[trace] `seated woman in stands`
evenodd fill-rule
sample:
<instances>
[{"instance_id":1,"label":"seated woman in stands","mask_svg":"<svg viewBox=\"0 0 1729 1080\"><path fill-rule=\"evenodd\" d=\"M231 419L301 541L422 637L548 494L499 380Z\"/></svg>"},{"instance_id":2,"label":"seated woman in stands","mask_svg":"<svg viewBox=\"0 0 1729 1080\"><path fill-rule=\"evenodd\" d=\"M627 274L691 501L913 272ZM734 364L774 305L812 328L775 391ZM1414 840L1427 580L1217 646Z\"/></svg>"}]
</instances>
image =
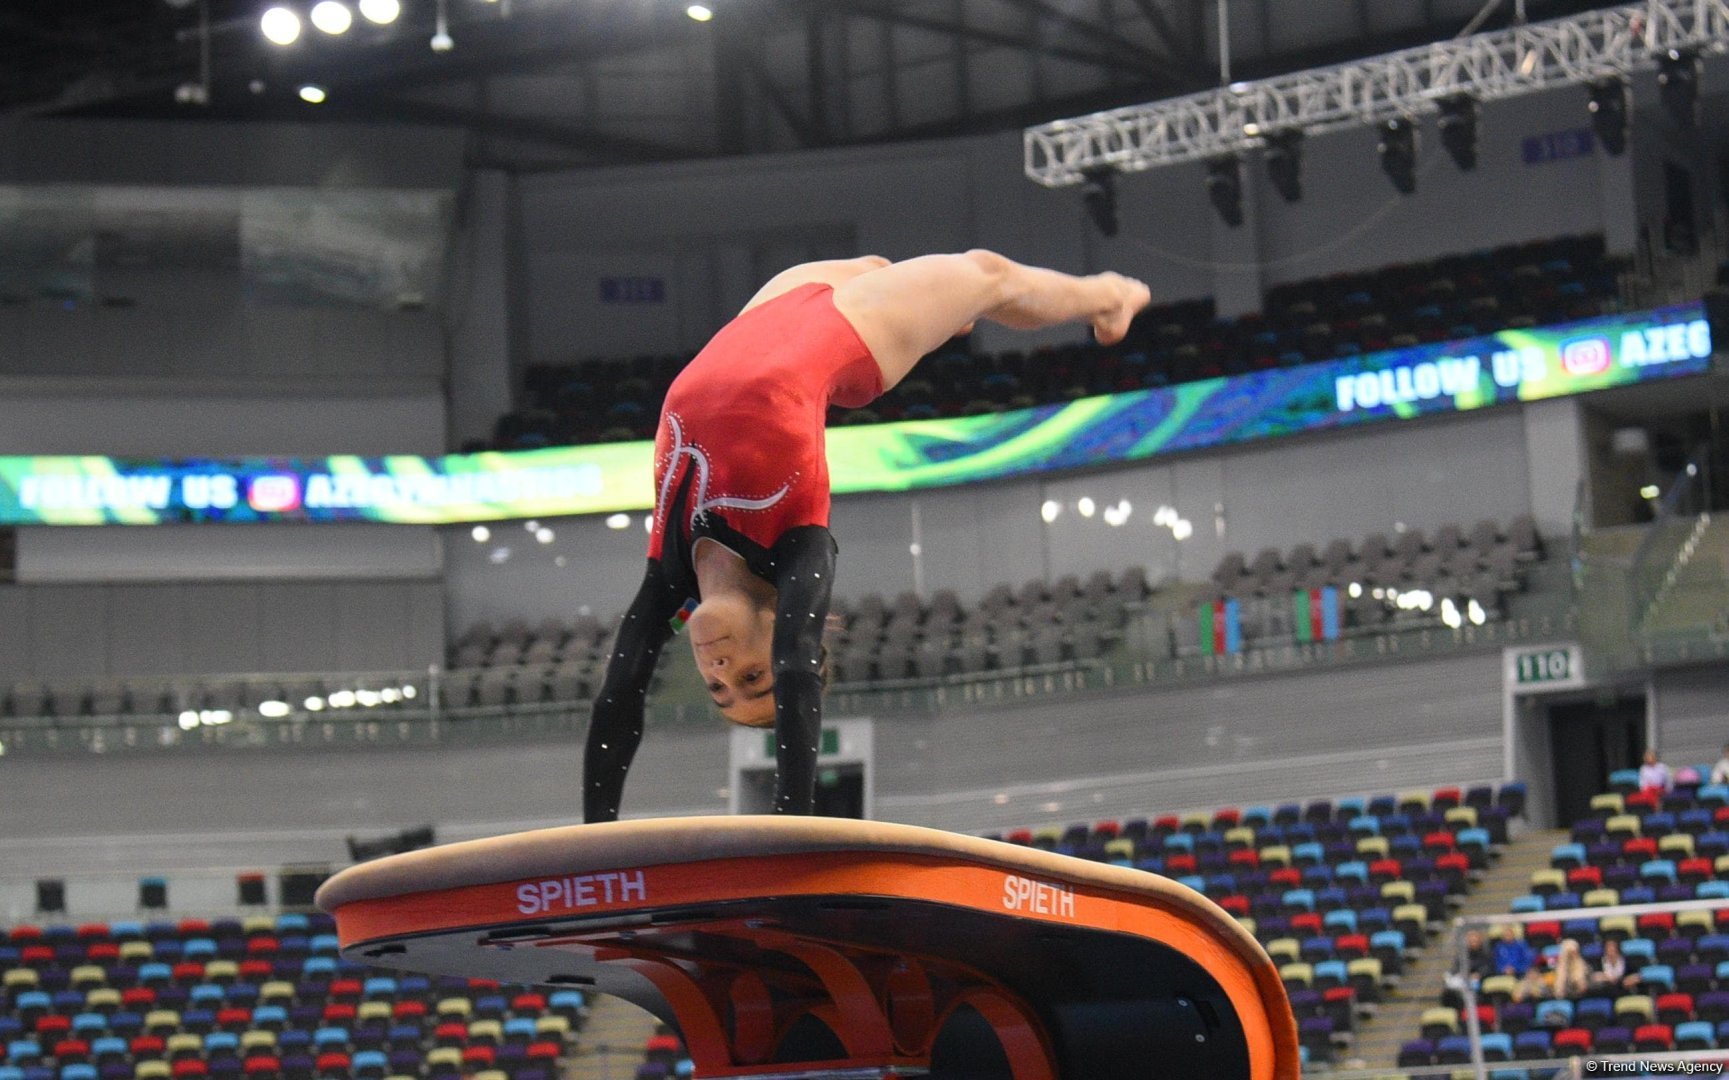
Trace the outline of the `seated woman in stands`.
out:
<instances>
[{"instance_id":1,"label":"seated woman in stands","mask_svg":"<svg viewBox=\"0 0 1729 1080\"><path fill-rule=\"evenodd\" d=\"M1592 974L1590 982L1592 989L1614 997L1623 989L1635 986L1639 980L1639 976L1631 971L1622 952L1619 939L1610 936L1604 940L1602 957L1598 971Z\"/></svg>"},{"instance_id":2,"label":"seated woman in stands","mask_svg":"<svg viewBox=\"0 0 1729 1080\"><path fill-rule=\"evenodd\" d=\"M874 257L800 265L775 276L678 376L667 393L656 438L655 510L644 579L619 631L589 729L584 767L584 816L589 823L617 819L625 775L641 740L645 695L662 647L679 626L688 624L696 665L718 710L734 724L775 728L777 752L776 812L809 814L813 807L825 659L822 638L828 614L837 547L828 530L830 497L823 429L828 406L861 407L901 381L923 356L982 319L1029 331L1074 322L1089 324L1100 343L1119 342L1151 296L1145 284L1111 273L1080 277L1021 265L993 252L976 251L893 262Z\"/></svg>"}]
</instances>

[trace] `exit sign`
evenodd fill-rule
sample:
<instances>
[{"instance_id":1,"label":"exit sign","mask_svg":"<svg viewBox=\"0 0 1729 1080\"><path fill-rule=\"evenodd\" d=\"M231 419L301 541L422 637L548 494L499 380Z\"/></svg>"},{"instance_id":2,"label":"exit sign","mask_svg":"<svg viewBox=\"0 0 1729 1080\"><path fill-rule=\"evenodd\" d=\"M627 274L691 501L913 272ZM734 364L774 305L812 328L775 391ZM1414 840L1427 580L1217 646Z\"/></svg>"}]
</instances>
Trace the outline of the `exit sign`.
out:
<instances>
[{"instance_id":1,"label":"exit sign","mask_svg":"<svg viewBox=\"0 0 1729 1080\"><path fill-rule=\"evenodd\" d=\"M1578 645L1559 645L1540 648L1526 648L1509 650L1507 654L1508 681L1516 689L1569 687L1583 684L1582 659Z\"/></svg>"}]
</instances>

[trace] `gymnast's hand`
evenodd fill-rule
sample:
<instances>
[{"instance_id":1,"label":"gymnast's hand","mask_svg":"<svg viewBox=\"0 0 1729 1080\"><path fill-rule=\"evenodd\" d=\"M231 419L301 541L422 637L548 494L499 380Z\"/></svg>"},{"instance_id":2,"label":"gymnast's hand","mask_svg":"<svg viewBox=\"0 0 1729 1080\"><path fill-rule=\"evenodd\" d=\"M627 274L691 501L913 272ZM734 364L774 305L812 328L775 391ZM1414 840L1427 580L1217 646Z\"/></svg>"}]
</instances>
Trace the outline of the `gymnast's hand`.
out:
<instances>
[{"instance_id":1,"label":"gymnast's hand","mask_svg":"<svg viewBox=\"0 0 1729 1080\"><path fill-rule=\"evenodd\" d=\"M1113 345L1123 340L1134 316L1148 305L1151 298L1150 289L1141 281L1112 272L1104 272L1087 279L1101 292L1102 308L1091 320L1096 340L1102 345Z\"/></svg>"}]
</instances>

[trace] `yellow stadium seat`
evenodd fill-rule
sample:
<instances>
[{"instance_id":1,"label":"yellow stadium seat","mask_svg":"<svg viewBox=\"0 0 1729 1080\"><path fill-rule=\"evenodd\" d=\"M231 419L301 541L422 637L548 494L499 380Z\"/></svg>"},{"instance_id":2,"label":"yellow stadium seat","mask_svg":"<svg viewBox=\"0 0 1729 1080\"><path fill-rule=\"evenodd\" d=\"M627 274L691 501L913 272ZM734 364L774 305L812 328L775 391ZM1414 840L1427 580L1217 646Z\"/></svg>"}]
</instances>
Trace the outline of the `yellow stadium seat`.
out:
<instances>
[{"instance_id":1,"label":"yellow stadium seat","mask_svg":"<svg viewBox=\"0 0 1729 1080\"><path fill-rule=\"evenodd\" d=\"M153 1059L138 1061L134 1069L135 1080L167 1080L171 1075L171 1068L167 1062Z\"/></svg>"},{"instance_id":2,"label":"yellow stadium seat","mask_svg":"<svg viewBox=\"0 0 1729 1080\"><path fill-rule=\"evenodd\" d=\"M1284 845L1271 845L1260 849L1259 855L1260 863L1263 868L1272 867L1287 867L1291 865L1291 852L1289 847Z\"/></svg>"},{"instance_id":3,"label":"yellow stadium seat","mask_svg":"<svg viewBox=\"0 0 1729 1080\"><path fill-rule=\"evenodd\" d=\"M1300 958L1300 943L1295 937L1283 937L1269 942L1264 947L1269 957L1277 963L1288 963L1297 962Z\"/></svg>"},{"instance_id":4,"label":"yellow stadium seat","mask_svg":"<svg viewBox=\"0 0 1729 1080\"><path fill-rule=\"evenodd\" d=\"M1406 904L1415 901L1415 886L1413 882L1402 880L1383 882L1380 892L1382 899L1391 903Z\"/></svg>"},{"instance_id":5,"label":"yellow stadium seat","mask_svg":"<svg viewBox=\"0 0 1729 1080\"><path fill-rule=\"evenodd\" d=\"M1619 895L1618 890L1610 888L1588 890L1582 898L1582 906L1587 907L1610 907L1619 905Z\"/></svg>"},{"instance_id":6,"label":"yellow stadium seat","mask_svg":"<svg viewBox=\"0 0 1729 1080\"><path fill-rule=\"evenodd\" d=\"M1408 939L1414 939L1413 943L1420 940L1427 931L1428 913L1427 908L1420 904L1412 903L1404 903L1393 908L1391 914L1395 928L1405 931ZM1410 884L1402 882L1390 884Z\"/></svg>"},{"instance_id":7,"label":"yellow stadium seat","mask_svg":"<svg viewBox=\"0 0 1729 1080\"><path fill-rule=\"evenodd\" d=\"M1397 796L1397 806L1400 812L1411 813L1426 813L1431 805L1432 796L1430 792L1421 790L1401 791Z\"/></svg>"},{"instance_id":8,"label":"yellow stadium seat","mask_svg":"<svg viewBox=\"0 0 1729 1080\"><path fill-rule=\"evenodd\" d=\"M1225 831L1224 840L1227 848L1234 850L1254 848L1256 844L1256 834L1253 828L1245 826L1239 826Z\"/></svg>"},{"instance_id":9,"label":"yellow stadium seat","mask_svg":"<svg viewBox=\"0 0 1729 1080\"><path fill-rule=\"evenodd\" d=\"M1712 913L1705 911L1685 911L1677 913L1675 919L1677 932L1690 936L1698 936L1715 933L1715 928Z\"/></svg>"},{"instance_id":10,"label":"yellow stadium seat","mask_svg":"<svg viewBox=\"0 0 1729 1080\"><path fill-rule=\"evenodd\" d=\"M380 1020L388 1022L393 1016L393 1007L391 1003L386 1001L367 1001L360 1004L356 1011L356 1020L363 1022L369 1020Z\"/></svg>"},{"instance_id":11,"label":"yellow stadium seat","mask_svg":"<svg viewBox=\"0 0 1729 1080\"><path fill-rule=\"evenodd\" d=\"M1677 859L1693 857L1695 849L1695 841L1693 836L1685 833L1675 833L1661 837L1658 841L1658 849L1660 856L1668 856Z\"/></svg>"},{"instance_id":12,"label":"yellow stadium seat","mask_svg":"<svg viewBox=\"0 0 1729 1080\"><path fill-rule=\"evenodd\" d=\"M472 1002L465 998L453 998L440 999L435 1008L436 1015L442 1017L466 1019L472 1012Z\"/></svg>"},{"instance_id":13,"label":"yellow stadium seat","mask_svg":"<svg viewBox=\"0 0 1729 1080\"><path fill-rule=\"evenodd\" d=\"M484 1019L471 1022L468 1027L468 1040L471 1045L497 1045L502 1042L503 1036L502 1024L498 1020Z\"/></svg>"},{"instance_id":14,"label":"yellow stadium seat","mask_svg":"<svg viewBox=\"0 0 1729 1080\"><path fill-rule=\"evenodd\" d=\"M1179 828L1183 831L1194 832L1204 832L1210 830L1212 818L1210 814L1198 812L1192 812L1181 815Z\"/></svg>"},{"instance_id":15,"label":"yellow stadium seat","mask_svg":"<svg viewBox=\"0 0 1729 1080\"><path fill-rule=\"evenodd\" d=\"M180 1031L180 1014L173 1010L152 1010L145 1015L144 1022L144 1027L147 1032L159 1035L167 1035Z\"/></svg>"},{"instance_id":16,"label":"yellow stadium seat","mask_svg":"<svg viewBox=\"0 0 1729 1080\"><path fill-rule=\"evenodd\" d=\"M1483 999L1499 1004L1512 1000L1517 992L1518 981L1510 975L1500 974L1484 978L1479 985L1479 994Z\"/></svg>"},{"instance_id":17,"label":"yellow stadium seat","mask_svg":"<svg viewBox=\"0 0 1729 1080\"><path fill-rule=\"evenodd\" d=\"M91 1012L116 1011L121 1007L123 999L120 991L114 988L104 986L91 989L86 996L86 1009Z\"/></svg>"},{"instance_id":18,"label":"yellow stadium seat","mask_svg":"<svg viewBox=\"0 0 1729 1080\"><path fill-rule=\"evenodd\" d=\"M248 916L242 922L242 931L247 937L275 935L276 930L276 920L269 916Z\"/></svg>"},{"instance_id":19,"label":"yellow stadium seat","mask_svg":"<svg viewBox=\"0 0 1729 1080\"><path fill-rule=\"evenodd\" d=\"M188 1033L177 1033L168 1036L166 1040L166 1052L171 1060L202 1056L204 1043L200 1035Z\"/></svg>"},{"instance_id":20,"label":"yellow stadium seat","mask_svg":"<svg viewBox=\"0 0 1729 1080\"><path fill-rule=\"evenodd\" d=\"M568 1041L573 1027L567 1017L556 1015L546 1015L538 1018L535 1023L536 1035L542 1038L563 1042Z\"/></svg>"},{"instance_id":21,"label":"yellow stadium seat","mask_svg":"<svg viewBox=\"0 0 1729 1080\"><path fill-rule=\"evenodd\" d=\"M1034 831L1035 844L1046 847L1053 848L1060 842L1062 834L1060 829L1053 828L1045 828Z\"/></svg>"},{"instance_id":22,"label":"yellow stadium seat","mask_svg":"<svg viewBox=\"0 0 1729 1080\"><path fill-rule=\"evenodd\" d=\"M1236 921L1252 936L1256 935L1257 926L1256 921L1253 917L1247 916L1236 916Z\"/></svg>"},{"instance_id":23,"label":"yellow stadium seat","mask_svg":"<svg viewBox=\"0 0 1729 1080\"><path fill-rule=\"evenodd\" d=\"M1466 806L1457 806L1448 809L1445 813L1443 820L1451 828L1455 830L1478 827L1478 815L1476 807Z\"/></svg>"},{"instance_id":24,"label":"yellow stadium seat","mask_svg":"<svg viewBox=\"0 0 1729 1080\"><path fill-rule=\"evenodd\" d=\"M0 984L8 991L28 990L37 987L40 982L39 975L35 970L27 968L8 969L0 979Z\"/></svg>"},{"instance_id":25,"label":"yellow stadium seat","mask_svg":"<svg viewBox=\"0 0 1729 1080\"><path fill-rule=\"evenodd\" d=\"M1618 1021L1628 1017L1640 1018L1638 1023L1653 1023L1655 1016L1655 1006L1652 998L1645 995L1625 995L1615 1000L1614 1013ZM1629 1026L1638 1026L1630 1023Z\"/></svg>"},{"instance_id":26,"label":"yellow stadium seat","mask_svg":"<svg viewBox=\"0 0 1729 1080\"><path fill-rule=\"evenodd\" d=\"M1453 1009L1439 1006L1425 1009L1420 1015L1420 1026L1426 1032L1442 1032L1453 1035L1459 1034L1460 1029L1459 1020Z\"/></svg>"},{"instance_id":27,"label":"yellow stadium seat","mask_svg":"<svg viewBox=\"0 0 1729 1080\"><path fill-rule=\"evenodd\" d=\"M1623 941L1636 936L1636 922L1632 916L1609 916L1600 920L1598 928L1600 936L1607 938L1612 937Z\"/></svg>"},{"instance_id":28,"label":"yellow stadium seat","mask_svg":"<svg viewBox=\"0 0 1729 1080\"><path fill-rule=\"evenodd\" d=\"M1566 888L1566 877L1562 871L1551 868L1545 868L1533 872L1530 876L1530 888L1532 892L1542 895L1564 892Z\"/></svg>"},{"instance_id":29,"label":"yellow stadium seat","mask_svg":"<svg viewBox=\"0 0 1729 1080\"><path fill-rule=\"evenodd\" d=\"M462 1051L455 1047L438 1047L427 1052L425 1059L425 1065L428 1070L440 1066L446 1066L460 1070L462 1066Z\"/></svg>"},{"instance_id":30,"label":"yellow stadium seat","mask_svg":"<svg viewBox=\"0 0 1729 1080\"><path fill-rule=\"evenodd\" d=\"M266 1003L292 1002L295 997L295 988L293 983L278 980L264 983L260 988L259 1001Z\"/></svg>"},{"instance_id":31,"label":"yellow stadium seat","mask_svg":"<svg viewBox=\"0 0 1729 1080\"><path fill-rule=\"evenodd\" d=\"M1390 844L1388 838L1380 836L1361 837L1356 844L1356 852L1359 858L1364 860L1388 858L1390 851Z\"/></svg>"},{"instance_id":32,"label":"yellow stadium seat","mask_svg":"<svg viewBox=\"0 0 1729 1080\"><path fill-rule=\"evenodd\" d=\"M1636 815L1622 814L1608 818L1604 825L1606 836L1617 837L1624 839L1639 836L1641 832L1641 821Z\"/></svg>"},{"instance_id":33,"label":"yellow stadium seat","mask_svg":"<svg viewBox=\"0 0 1729 1080\"><path fill-rule=\"evenodd\" d=\"M243 1052L274 1049L278 1043L276 1034L268 1030L248 1030L240 1035L240 1045Z\"/></svg>"},{"instance_id":34,"label":"yellow stadium seat","mask_svg":"<svg viewBox=\"0 0 1729 1080\"><path fill-rule=\"evenodd\" d=\"M1615 793L1604 793L1593 796L1590 801L1590 811L1608 816L1620 815L1624 813L1624 803L1622 795Z\"/></svg>"},{"instance_id":35,"label":"yellow stadium seat","mask_svg":"<svg viewBox=\"0 0 1729 1080\"><path fill-rule=\"evenodd\" d=\"M1306 989L1312 987L1314 979L1312 964L1298 962L1282 965L1279 969L1280 977L1288 987L1294 986Z\"/></svg>"},{"instance_id":36,"label":"yellow stadium seat","mask_svg":"<svg viewBox=\"0 0 1729 1080\"><path fill-rule=\"evenodd\" d=\"M238 964L232 960L217 959L209 961L205 968L205 980L209 982L223 985L230 984L238 980L239 974Z\"/></svg>"},{"instance_id":37,"label":"yellow stadium seat","mask_svg":"<svg viewBox=\"0 0 1729 1080\"><path fill-rule=\"evenodd\" d=\"M131 940L119 944L119 958L122 963L133 964L148 962L154 958L154 947L152 943L147 941Z\"/></svg>"},{"instance_id":38,"label":"yellow stadium seat","mask_svg":"<svg viewBox=\"0 0 1729 1080\"><path fill-rule=\"evenodd\" d=\"M1108 859L1133 861L1135 857L1134 841L1124 838L1118 838L1110 841L1105 845L1104 851Z\"/></svg>"}]
</instances>

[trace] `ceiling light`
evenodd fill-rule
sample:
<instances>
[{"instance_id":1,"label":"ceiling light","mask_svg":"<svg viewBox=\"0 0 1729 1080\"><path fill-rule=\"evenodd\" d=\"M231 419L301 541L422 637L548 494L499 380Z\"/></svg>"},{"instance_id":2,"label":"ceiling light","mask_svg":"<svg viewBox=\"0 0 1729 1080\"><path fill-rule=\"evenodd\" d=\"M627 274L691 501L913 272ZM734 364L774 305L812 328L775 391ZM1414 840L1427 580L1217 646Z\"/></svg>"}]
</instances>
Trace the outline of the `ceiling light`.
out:
<instances>
[{"instance_id":1,"label":"ceiling light","mask_svg":"<svg viewBox=\"0 0 1729 1080\"><path fill-rule=\"evenodd\" d=\"M310 10L309 19L315 27L326 34L339 35L348 31L352 25L353 17L351 10L339 0L321 0Z\"/></svg>"},{"instance_id":2,"label":"ceiling light","mask_svg":"<svg viewBox=\"0 0 1729 1080\"><path fill-rule=\"evenodd\" d=\"M630 518L628 514L622 513L616 513L609 516L605 522L608 528L614 530L622 530L628 528L630 523Z\"/></svg>"},{"instance_id":3,"label":"ceiling light","mask_svg":"<svg viewBox=\"0 0 1729 1080\"><path fill-rule=\"evenodd\" d=\"M1094 501L1089 497L1082 496L1077 502L1077 510L1083 517L1090 518L1094 515L1096 508Z\"/></svg>"},{"instance_id":4,"label":"ceiling light","mask_svg":"<svg viewBox=\"0 0 1729 1080\"><path fill-rule=\"evenodd\" d=\"M708 7L701 4L691 4L686 9L687 16L696 22L707 22L713 19L715 13Z\"/></svg>"},{"instance_id":5,"label":"ceiling light","mask_svg":"<svg viewBox=\"0 0 1729 1080\"><path fill-rule=\"evenodd\" d=\"M259 703L257 710L261 716L269 718L278 718L287 716L291 710L287 702L276 700L267 700Z\"/></svg>"},{"instance_id":6,"label":"ceiling light","mask_svg":"<svg viewBox=\"0 0 1729 1080\"><path fill-rule=\"evenodd\" d=\"M1043 521L1048 524L1054 522L1061 512L1061 504L1054 500L1045 500L1041 507L1041 516Z\"/></svg>"},{"instance_id":7,"label":"ceiling light","mask_svg":"<svg viewBox=\"0 0 1729 1080\"><path fill-rule=\"evenodd\" d=\"M535 531L535 539L543 545L550 544L554 541L555 537L554 531L548 527L543 527Z\"/></svg>"},{"instance_id":8,"label":"ceiling light","mask_svg":"<svg viewBox=\"0 0 1729 1080\"><path fill-rule=\"evenodd\" d=\"M312 712L322 711L325 707L325 700L321 697L313 696L305 699L303 703L306 710Z\"/></svg>"},{"instance_id":9,"label":"ceiling light","mask_svg":"<svg viewBox=\"0 0 1729 1080\"><path fill-rule=\"evenodd\" d=\"M1656 499L1661 495L1661 490L1658 485L1652 484L1643 486L1640 490L1640 496L1645 499L1650 500Z\"/></svg>"},{"instance_id":10,"label":"ceiling light","mask_svg":"<svg viewBox=\"0 0 1729 1080\"><path fill-rule=\"evenodd\" d=\"M646 515L643 521L645 532L653 533L654 521L653 515Z\"/></svg>"},{"instance_id":11,"label":"ceiling light","mask_svg":"<svg viewBox=\"0 0 1729 1080\"><path fill-rule=\"evenodd\" d=\"M278 6L269 8L263 13L260 23L261 31L266 39L279 46L291 45L299 38L302 28L300 19L296 13L288 8Z\"/></svg>"},{"instance_id":12,"label":"ceiling light","mask_svg":"<svg viewBox=\"0 0 1729 1080\"><path fill-rule=\"evenodd\" d=\"M435 33L429 43L431 49L436 52L447 52L454 48L454 41L447 31L440 31Z\"/></svg>"},{"instance_id":13,"label":"ceiling light","mask_svg":"<svg viewBox=\"0 0 1729 1080\"><path fill-rule=\"evenodd\" d=\"M183 730L191 731L200 725L199 715L196 711L188 710L179 714L178 721L178 726Z\"/></svg>"},{"instance_id":14,"label":"ceiling light","mask_svg":"<svg viewBox=\"0 0 1729 1080\"><path fill-rule=\"evenodd\" d=\"M401 15L401 5L399 0L359 0L358 8L363 17L374 24L385 25L393 22Z\"/></svg>"},{"instance_id":15,"label":"ceiling light","mask_svg":"<svg viewBox=\"0 0 1729 1080\"><path fill-rule=\"evenodd\" d=\"M298 95L304 102L315 105L324 103L327 98L327 93L323 88L315 84L307 84L300 87Z\"/></svg>"},{"instance_id":16,"label":"ceiling light","mask_svg":"<svg viewBox=\"0 0 1729 1080\"><path fill-rule=\"evenodd\" d=\"M476 524L471 531L471 535L474 541L478 543L486 543L491 537L491 533L489 527L483 524Z\"/></svg>"}]
</instances>

